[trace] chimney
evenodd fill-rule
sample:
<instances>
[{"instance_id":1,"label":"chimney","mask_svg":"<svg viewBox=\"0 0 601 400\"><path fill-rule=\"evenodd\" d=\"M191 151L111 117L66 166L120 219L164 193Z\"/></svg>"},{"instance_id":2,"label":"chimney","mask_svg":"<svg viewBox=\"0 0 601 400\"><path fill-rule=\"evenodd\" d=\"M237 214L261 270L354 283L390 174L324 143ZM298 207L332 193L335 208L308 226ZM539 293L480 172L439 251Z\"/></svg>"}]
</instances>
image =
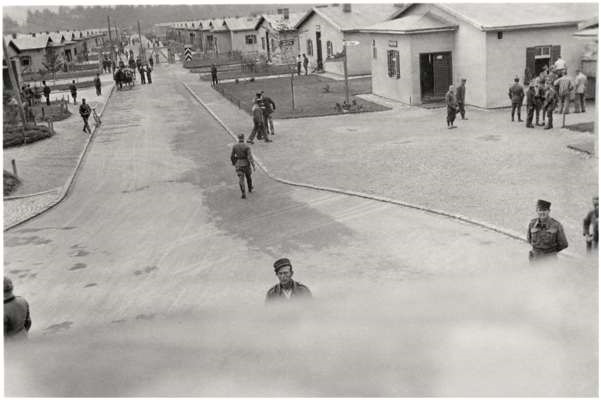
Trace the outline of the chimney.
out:
<instances>
[{"instance_id":1,"label":"chimney","mask_svg":"<svg viewBox=\"0 0 601 400\"><path fill-rule=\"evenodd\" d=\"M284 19L287 20L289 19L289 8L284 8L283 11Z\"/></svg>"},{"instance_id":2,"label":"chimney","mask_svg":"<svg viewBox=\"0 0 601 400\"><path fill-rule=\"evenodd\" d=\"M350 3L347 3L343 4L343 12L348 13L352 12L351 11L351 5Z\"/></svg>"},{"instance_id":3,"label":"chimney","mask_svg":"<svg viewBox=\"0 0 601 400\"><path fill-rule=\"evenodd\" d=\"M16 39L17 37L17 33L13 33L12 36L13 39Z\"/></svg>"},{"instance_id":4,"label":"chimney","mask_svg":"<svg viewBox=\"0 0 601 400\"><path fill-rule=\"evenodd\" d=\"M36 33L31 33L31 36L35 38L36 37Z\"/></svg>"}]
</instances>

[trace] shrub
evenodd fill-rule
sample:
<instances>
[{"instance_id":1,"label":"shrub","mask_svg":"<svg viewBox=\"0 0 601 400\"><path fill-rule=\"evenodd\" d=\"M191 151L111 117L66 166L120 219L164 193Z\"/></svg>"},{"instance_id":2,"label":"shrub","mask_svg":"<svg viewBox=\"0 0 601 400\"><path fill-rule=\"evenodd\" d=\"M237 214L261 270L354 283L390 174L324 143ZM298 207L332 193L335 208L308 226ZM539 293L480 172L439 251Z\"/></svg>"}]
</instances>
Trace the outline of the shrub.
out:
<instances>
[{"instance_id":1,"label":"shrub","mask_svg":"<svg viewBox=\"0 0 601 400\"><path fill-rule=\"evenodd\" d=\"M3 172L4 192L4 196L7 196L11 194L16 188L20 183L19 179L11 173L5 170Z\"/></svg>"}]
</instances>

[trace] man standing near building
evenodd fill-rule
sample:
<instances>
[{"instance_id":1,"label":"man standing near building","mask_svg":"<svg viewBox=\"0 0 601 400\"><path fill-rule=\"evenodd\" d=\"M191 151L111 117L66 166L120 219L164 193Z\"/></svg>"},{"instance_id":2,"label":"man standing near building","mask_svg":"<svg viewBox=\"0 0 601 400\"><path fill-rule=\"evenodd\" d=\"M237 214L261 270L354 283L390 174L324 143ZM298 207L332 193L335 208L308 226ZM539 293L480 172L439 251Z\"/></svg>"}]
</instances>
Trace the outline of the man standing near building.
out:
<instances>
[{"instance_id":1,"label":"man standing near building","mask_svg":"<svg viewBox=\"0 0 601 400\"><path fill-rule=\"evenodd\" d=\"M576 71L575 85L576 89L575 110L576 113L585 112L585 104L584 99L586 88L587 80L587 76L579 70Z\"/></svg>"},{"instance_id":2,"label":"man standing near building","mask_svg":"<svg viewBox=\"0 0 601 400\"><path fill-rule=\"evenodd\" d=\"M274 135L275 133L273 122L272 113L276 110L276 106L273 100L269 96L264 96L264 92L261 90L261 95L263 102L265 106L264 112L265 116L265 127L266 135L268 135L271 130L271 135Z\"/></svg>"},{"instance_id":3,"label":"man standing near building","mask_svg":"<svg viewBox=\"0 0 601 400\"><path fill-rule=\"evenodd\" d=\"M296 61L297 67L297 73L299 77L301 74L301 69L303 60L302 59L301 55L299 54Z\"/></svg>"},{"instance_id":4,"label":"man standing near building","mask_svg":"<svg viewBox=\"0 0 601 400\"><path fill-rule=\"evenodd\" d=\"M549 79L546 84L545 99L543 107L543 110L546 115L547 119L547 126L543 129L553 129L553 118L552 114L557 104L557 95L553 86L553 84Z\"/></svg>"},{"instance_id":5,"label":"man standing near building","mask_svg":"<svg viewBox=\"0 0 601 400\"><path fill-rule=\"evenodd\" d=\"M48 87L45 81L42 81L43 85L43 93L46 98L46 102L47 106L50 106L50 96L51 90L49 86Z\"/></svg>"},{"instance_id":6,"label":"man standing near building","mask_svg":"<svg viewBox=\"0 0 601 400\"><path fill-rule=\"evenodd\" d=\"M91 134L91 130L89 124L88 125L88 120L91 114L91 109L89 105L86 102L85 98L82 98L82 103L79 109L79 112L84 122L84 124L83 131Z\"/></svg>"},{"instance_id":7,"label":"man standing near building","mask_svg":"<svg viewBox=\"0 0 601 400\"><path fill-rule=\"evenodd\" d=\"M214 87L218 85L218 73L217 68L215 64L212 64L211 69L212 82L212 86Z\"/></svg>"},{"instance_id":8,"label":"man standing near building","mask_svg":"<svg viewBox=\"0 0 601 400\"><path fill-rule=\"evenodd\" d=\"M242 199L246 199L245 177L249 193L253 192L251 165L254 172L255 168L255 164L250 147L244 143L244 134L238 134L238 142L233 146L230 158L233 166L235 166L236 173L239 178L239 184L242 195L241 196Z\"/></svg>"},{"instance_id":9,"label":"man standing near building","mask_svg":"<svg viewBox=\"0 0 601 400\"><path fill-rule=\"evenodd\" d=\"M592 202L593 200L593 210L590 211L584 219L583 224L583 236L585 237L587 249L587 252L598 248L598 238L599 240L598 231L599 203L599 196L594 196Z\"/></svg>"},{"instance_id":10,"label":"man standing near building","mask_svg":"<svg viewBox=\"0 0 601 400\"><path fill-rule=\"evenodd\" d=\"M455 93L455 89L453 85L451 85L448 91L445 96L445 99L447 107L447 126L449 130L457 127L453 125L456 116L457 108L457 102Z\"/></svg>"},{"instance_id":11,"label":"man standing near building","mask_svg":"<svg viewBox=\"0 0 601 400\"><path fill-rule=\"evenodd\" d=\"M73 80L71 85L69 87L71 95L73 99L74 104L77 104L77 100L76 102L77 96L77 88L75 82L75 80Z\"/></svg>"},{"instance_id":12,"label":"man standing near building","mask_svg":"<svg viewBox=\"0 0 601 400\"><path fill-rule=\"evenodd\" d=\"M554 82L554 86L558 88L559 104L559 112L563 114L569 114L569 107L570 93L573 88L571 80L567 74L567 70L564 70L563 75L558 79Z\"/></svg>"},{"instance_id":13,"label":"man standing near building","mask_svg":"<svg viewBox=\"0 0 601 400\"><path fill-rule=\"evenodd\" d=\"M97 96L100 96L101 94L101 88L102 84L98 73L97 72L96 77L93 82L95 87Z\"/></svg>"},{"instance_id":14,"label":"man standing near building","mask_svg":"<svg viewBox=\"0 0 601 400\"><path fill-rule=\"evenodd\" d=\"M312 294L308 287L299 282L293 280L292 277L294 273L292 267L290 260L286 258L280 258L274 264L275 275L278 277L279 283L269 289L266 295L266 303L278 303L290 301L307 300L312 299Z\"/></svg>"},{"instance_id":15,"label":"man standing near building","mask_svg":"<svg viewBox=\"0 0 601 400\"><path fill-rule=\"evenodd\" d=\"M527 111L527 115L526 128L534 128L533 123L532 125L535 110L537 106L536 103L536 95L535 80L531 80L526 95Z\"/></svg>"},{"instance_id":16,"label":"man standing near building","mask_svg":"<svg viewBox=\"0 0 601 400\"><path fill-rule=\"evenodd\" d=\"M303 53L303 66L305 71L305 75L308 75L308 69L309 61L305 53Z\"/></svg>"},{"instance_id":17,"label":"man standing near building","mask_svg":"<svg viewBox=\"0 0 601 400\"><path fill-rule=\"evenodd\" d=\"M536 109L535 107L536 117L536 126L545 126L545 113L543 107L545 100L545 81L539 77L535 79L536 84L535 88L536 94L535 98L536 102L535 101ZM539 123L539 118L542 113L542 121L543 122Z\"/></svg>"},{"instance_id":18,"label":"man standing near building","mask_svg":"<svg viewBox=\"0 0 601 400\"><path fill-rule=\"evenodd\" d=\"M532 245L532 249L529 254L530 261L535 261L545 258L556 257L557 253L568 247L568 243L561 224L549 216L551 203L544 200L538 200L536 210L538 217L530 221L527 234L527 241Z\"/></svg>"},{"instance_id":19,"label":"man standing near building","mask_svg":"<svg viewBox=\"0 0 601 400\"><path fill-rule=\"evenodd\" d=\"M465 97L466 89L465 85L467 79L463 78L461 79L461 83L457 88L456 93L456 97L458 106L458 110L461 116L462 120L466 120L465 113Z\"/></svg>"},{"instance_id":20,"label":"man standing near building","mask_svg":"<svg viewBox=\"0 0 601 400\"><path fill-rule=\"evenodd\" d=\"M513 123L515 112L517 109L518 121L522 123L521 116L521 107L523 102L524 94L523 86L519 84L519 78L516 76L514 79L514 83L509 89L508 94L512 104L511 115L511 119Z\"/></svg>"},{"instance_id":21,"label":"man standing near building","mask_svg":"<svg viewBox=\"0 0 601 400\"><path fill-rule=\"evenodd\" d=\"M4 335L5 339L22 339L27 338L27 333L31 326L31 321L28 301L19 296L14 296L13 291L13 282L8 278L4 276Z\"/></svg>"}]
</instances>

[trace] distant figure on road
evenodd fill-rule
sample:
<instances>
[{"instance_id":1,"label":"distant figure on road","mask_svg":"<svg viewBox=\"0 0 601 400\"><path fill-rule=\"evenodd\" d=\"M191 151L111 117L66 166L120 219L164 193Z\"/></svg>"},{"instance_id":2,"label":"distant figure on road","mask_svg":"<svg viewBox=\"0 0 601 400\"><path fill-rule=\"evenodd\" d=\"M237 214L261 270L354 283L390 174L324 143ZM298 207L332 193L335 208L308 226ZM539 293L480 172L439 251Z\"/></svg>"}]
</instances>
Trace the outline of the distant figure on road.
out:
<instances>
[{"instance_id":1,"label":"distant figure on road","mask_svg":"<svg viewBox=\"0 0 601 400\"><path fill-rule=\"evenodd\" d=\"M282 258L275 261L274 266L275 273L278 278L279 283L269 289L266 295L266 303L280 303L290 301L307 300L312 298L312 294L308 287L299 282L293 280L292 277L294 273L292 267L290 260L286 258Z\"/></svg>"},{"instance_id":2,"label":"distant figure on road","mask_svg":"<svg viewBox=\"0 0 601 400\"><path fill-rule=\"evenodd\" d=\"M87 132L86 131L91 134L91 130L89 124L88 125L88 120L91 114L91 109L89 105L86 102L85 98L82 98L82 103L79 109L79 112L84 122L83 132Z\"/></svg>"},{"instance_id":3,"label":"distant figure on road","mask_svg":"<svg viewBox=\"0 0 601 400\"><path fill-rule=\"evenodd\" d=\"M305 53L303 53L303 66L305 71L305 75L308 75L308 69L309 61Z\"/></svg>"},{"instance_id":4,"label":"distant figure on road","mask_svg":"<svg viewBox=\"0 0 601 400\"><path fill-rule=\"evenodd\" d=\"M299 77L301 74L301 69L303 60L300 54L299 54L296 61L297 67L297 73Z\"/></svg>"},{"instance_id":5,"label":"distant figure on road","mask_svg":"<svg viewBox=\"0 0 601 400\"><path fill-rule=\"evenodd\" d=\"M138 69L140 76L141 84L146 84L146 79L144 66L142 65L141 64L138 68Z\"/></svg>"},{"instance_id":6,"label":"distant figure on road","mask_svg":"<svg viewBox=\"0 0 601 400\"><path fill-rule=\"evenodd\" d=\"M242 195L241 196L242 200L246 198L246 192L245 177L248 187L248 192L251 193L253 189L251 166L254 172L255 169L255 164L252 155L251 149L248 145L244 143L244 134L238 134L238 142L233 146L230 158L233 166L235 166L236 173L239 178L239 184Z\"/></svg>"},{"instance_id":7,"label":"distant figure on road","mask_svg":"<svg viewBox=\"0 0 601 400\"><path fill-rule=\"evenodd\" d=\"M544 129L553 129L553 112L557 104L557 95L554 88L553 83L549 80L547 80L546 85L545 98L543 106L544 113L546 114L547 120L547 124Z\"/></svg>"},{"instance_id":8,"label":"distant figure on road","mask_svg":"<svg viewBox=\"0 0 601 400\"><path fill-rule=\"evenodd\" d=\"M447 124L449 130L457 127L453 125L455 120L457 109L458 108L457 101L455 93L455 89L453 85L451 85L448 91L445 96L445 99L447 107Z\"/></svg>"},{"instance_id":9,"label":"distant figure on road","mask_svg":"<svg viewBox=\"0 0 601 400\"><path fill-rule=\"evenodd\" d=\"M31 321L28 301L23 298L18 296L14 296L13 291L13 282L8 278L4 276L4 339L23 339L27 338L27 333L31 326Z\"/></svg>"},{"instance_id":10,"label":"distant figure on road","mask_svg":"<svg viewBox=\"0 0 601 400\"><path fill-rule=\"evenodd\" d=\"M158 51L155 55L157 65L158 63L159 65L159 56Z\"/></svg>"},{"instance_id":11,"label":"distant figure on road","mask_svg":"<svg viewBox=\"0 0 601 400\"><path fill-rule=\"evenodd\" d=\"M71 85L69 87L71 95L73 99L74 104L77 104L77 100L76 102L77 96L77 88L75 82L75 80L73 80Z\"/></svg>"},{"instance_id":12,"label":"distant figure on road","mask_svg":"<svg viewBox=\"0 0 601 400\"><path fill-rule=\"evenodd\" d=\"M152 84L151 69L149 66L150 65L144 65L144 69L146 73L146 79L148 84Z\"/></svg>"},{"instance_id":13,"label":"distant figure on road","mask_svg":"<svg viewBox=\"0 0 601 400\"><path fill-rule=\"evenodd\" d=\"M151 70L154 66L154 60L152 56L152 54L149 58L149 63Z\"/></svg>"},{"instance_id":14,"label":"distant figure on road","mask_svg":"<svg viewBox=\"0 0 601 400\"><path fill-rule=\"evenodd\" d=\"M102 84L98 73L97 72L96 77L93 82L95 87L97 96L100 96L101 94L101 88Z\"/></svg>"},{"instance_id":15,"label":"distant figure on road","mask_svg":"<svg viewBox=\"0 0 601 400\"><path fill-rule=\"evenodd\" d=\"M213 87L218 85L218 83L217 68L214 63L211 67L212 85Z\"/></svg>"},{"instance_id":16,"label":"distant figure on road","mask_svg":"<svg viewBox=\"0 0 601 400\"><path fill-rule=\"evenodd\" d=\"M523 86L519 84L519 78L516 76L514 79L514 84L509 88L508 95L511 101L512 106L511 113L511 119L513 123L514 116L517 109L518 121L523 122L521 119L521 107L523 102L524 94Z\"/></svg>"},{"instance_id":17,"label":"distant figure on road","mask_svg":"<svg viewBox=\"0 0 601 400\"><path fill-rule=\"evenodd\" d=\"M529 83L529 87L526 94L527 115L526 126L528 128L534 128L533 122L534 112L536 108L536 92L535 81L532 79Z\"/></svg>"},{"instance_id":18,"label":"distant figure on road","mask_svg":"<svg viewBox=\"0 0 601 400\"><path fill-rule=\"evenodd\" d=\"M132 55L129 59L128 64L129 68L133 71L135 77L135 72L137 68L136 67L136 62Z\"/></svg>"},{"instance_id":19,"label":"distant figure on road","mask_svg":"<svg viewBox=\"0 0 601 400\"><path fill-rule=\"evenodd\" d=\"M51 90L49 86L48 87L45 81L42 81L43 87L43 93L46 98L46 103L49 107L50 105L50 96Z\"/></svg>"},{"instance_id":20,"label":"distant figure on road","mask_svg":"<svg viewBox=\"0 0 601 400\"><path fill-rule=\"evenodd\" d=\"M587 249L587 252L589 252L593 249L598 249L598 243L599 237L598 230L599 208L599 196L594 196L592 202L593 200L593 210L590 211L584 219L583 224L583 236L585 237Z\"/></svg>"},{"instance_id":21,"label":"distant figure on road","mask_svg":"<svg viewBox=\"0 0 601 400\"><path fill-rule=\"evenodd\" d=\"M584 99L586 88L587 80L587 76L580 71L581 70L576 70L575 86L576 88L575 111L576 113L585 112L585 103Z\"/></svg>"},{"instance_id":22,"label":"distant figure on road","mask_svg":"<svg viewBox=\"0 0 601 400\"><path fill-rule=\"evenodd\" d=\"M456 97L458 106L458 110L461 116L462 120L466 120L465 113L465 97L466 89L465 85L467 79L463 78L461 79L461 83L457 88L456 93Z\"/></svg>"},{"instance_id":23,"label":"distant figure on road","mask_svg":"<svg viewBox=\"0 0 601 400\"><path fill-rule=\"evenodd\" d=\"M264 96L264 92L261 90L261 96L263 100L265 107L264 111L265 121L265 125L264 123L266 135L268 135L271 130L271 135L274 135L275 133L273 122L272 113L276 110L276 106L273 100L269 96Z\"/></svg>"},{"instance_id":24,"label":"distant figure on road","mask_svg":"<svg viewBox=\"0 0 601 400\"><path fill-rule=\"evenodd\" d=\"M116 83L117 86L118 84L118 89L122 89L123 86L124 74L121 68L119 68L114 74L114 79Z\"/></svg>"},{"instance_id":25,"label":"distant figure on road","mask_svg":"<svg viewBox=\"0 0 601 400\"><path fill-rule=\"evenodd\" d=\"M538 217L530 221L527 234L527 241L532 245L532 249L529 254L529 260L536 261L541 259L557 257L557 253L568 247L568 242L561 224L549 216L551 203L544 200L538 200L536 210Z\"/></svg>"}]
</instances>

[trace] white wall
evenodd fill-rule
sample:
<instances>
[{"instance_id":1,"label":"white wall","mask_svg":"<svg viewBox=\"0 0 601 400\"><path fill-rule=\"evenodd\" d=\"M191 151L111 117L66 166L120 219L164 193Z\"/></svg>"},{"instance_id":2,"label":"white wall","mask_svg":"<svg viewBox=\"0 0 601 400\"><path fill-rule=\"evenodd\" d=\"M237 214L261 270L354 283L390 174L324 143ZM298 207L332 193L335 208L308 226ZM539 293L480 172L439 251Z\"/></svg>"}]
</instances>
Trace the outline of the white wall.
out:
<instances>
[{"instance_id":1,"label":"white wall","mask_svg":"<svg viewBox=\"0 0 601 400\"><path fill-rule=\"evenodd\" d=\"M252 52L262 53L261 46L261 40L260 31L250 30L246 30L242 31L231 31L232 41L232 51L239 51L243 53L247 53ZM246 35L256 35L256 43L252 44L246 44ZM263 32L263 36L264 38L264 29Z\"/></svg>"},{"instance_id":2,"label":"white wall","mask_svg":"<svg viewBox=\"0 0 601 400\"><path fill-rule=\"evenodd\" d=\"M575 71L580 65L580 58L584 52L585 42L571 36L577 29L575 25L571 27L545 28L511 31L504 31L502 40L497 38L497 32L486 32L487 54L487 83L486 87L487 93L486 107L490 108L508 106L510 105L507 93L509 87L513 82L513 78L517 75L523 85L524 73L526 66L526 48L535 46L554 45L560 45L562 58L566 61L569 75L573 76Z\"/></svg>"},{"instance_id":3,"label":"white wall","mask_svg":"<svg viewBox=\"0 0 601 400\"><path fill-rule=\"evenodd\" d=\"M311 69L315 68L317 64L316 26L319 25L321 34L322 58L323 62L325 63L327 56L327 49L326 45L327 41L332 41L334 55L335 54L342 51L342 43L343 37L342 33L315 13L300 27L299 33L300 41L300 54L305 53L309 59ZM309 55L307 52L307 41L309 38L313 44L313 54Z\"/></svg>"},{"instance_id":4,"label":"white wall","mask_svg":"<svg viewBox=\"0 0 601 400\"><path fill-rule=\"evenodd\" d=\"M350 41L358 41L360 45L347 47L348 57L348 75L358 75L371 74L371 63L372 43L370 34L362 33L345 33L344 36L345 40Z\"/></svg>"},{"instance_id":5,"label":"white wall","mask_svg":"<svg viewBox=\"0 0 601 400\"><path fill-rule=\"evenodd\" d=\"M373 59L371 47L369 56L372 61L372 92L377 95L396 100L408 104L412 101L413 91L413 78L414 72L412 69L412 63L408 61L411 59L411 41L409 36L386 34L371 34L370 39L375 40L377 52L375 60ZM392 77L388 76L387 50L395 50L399 51L400 63L400 78ZM389 40L397 41L397 47L389 47Z\"/></svg>"}]
</instances>

